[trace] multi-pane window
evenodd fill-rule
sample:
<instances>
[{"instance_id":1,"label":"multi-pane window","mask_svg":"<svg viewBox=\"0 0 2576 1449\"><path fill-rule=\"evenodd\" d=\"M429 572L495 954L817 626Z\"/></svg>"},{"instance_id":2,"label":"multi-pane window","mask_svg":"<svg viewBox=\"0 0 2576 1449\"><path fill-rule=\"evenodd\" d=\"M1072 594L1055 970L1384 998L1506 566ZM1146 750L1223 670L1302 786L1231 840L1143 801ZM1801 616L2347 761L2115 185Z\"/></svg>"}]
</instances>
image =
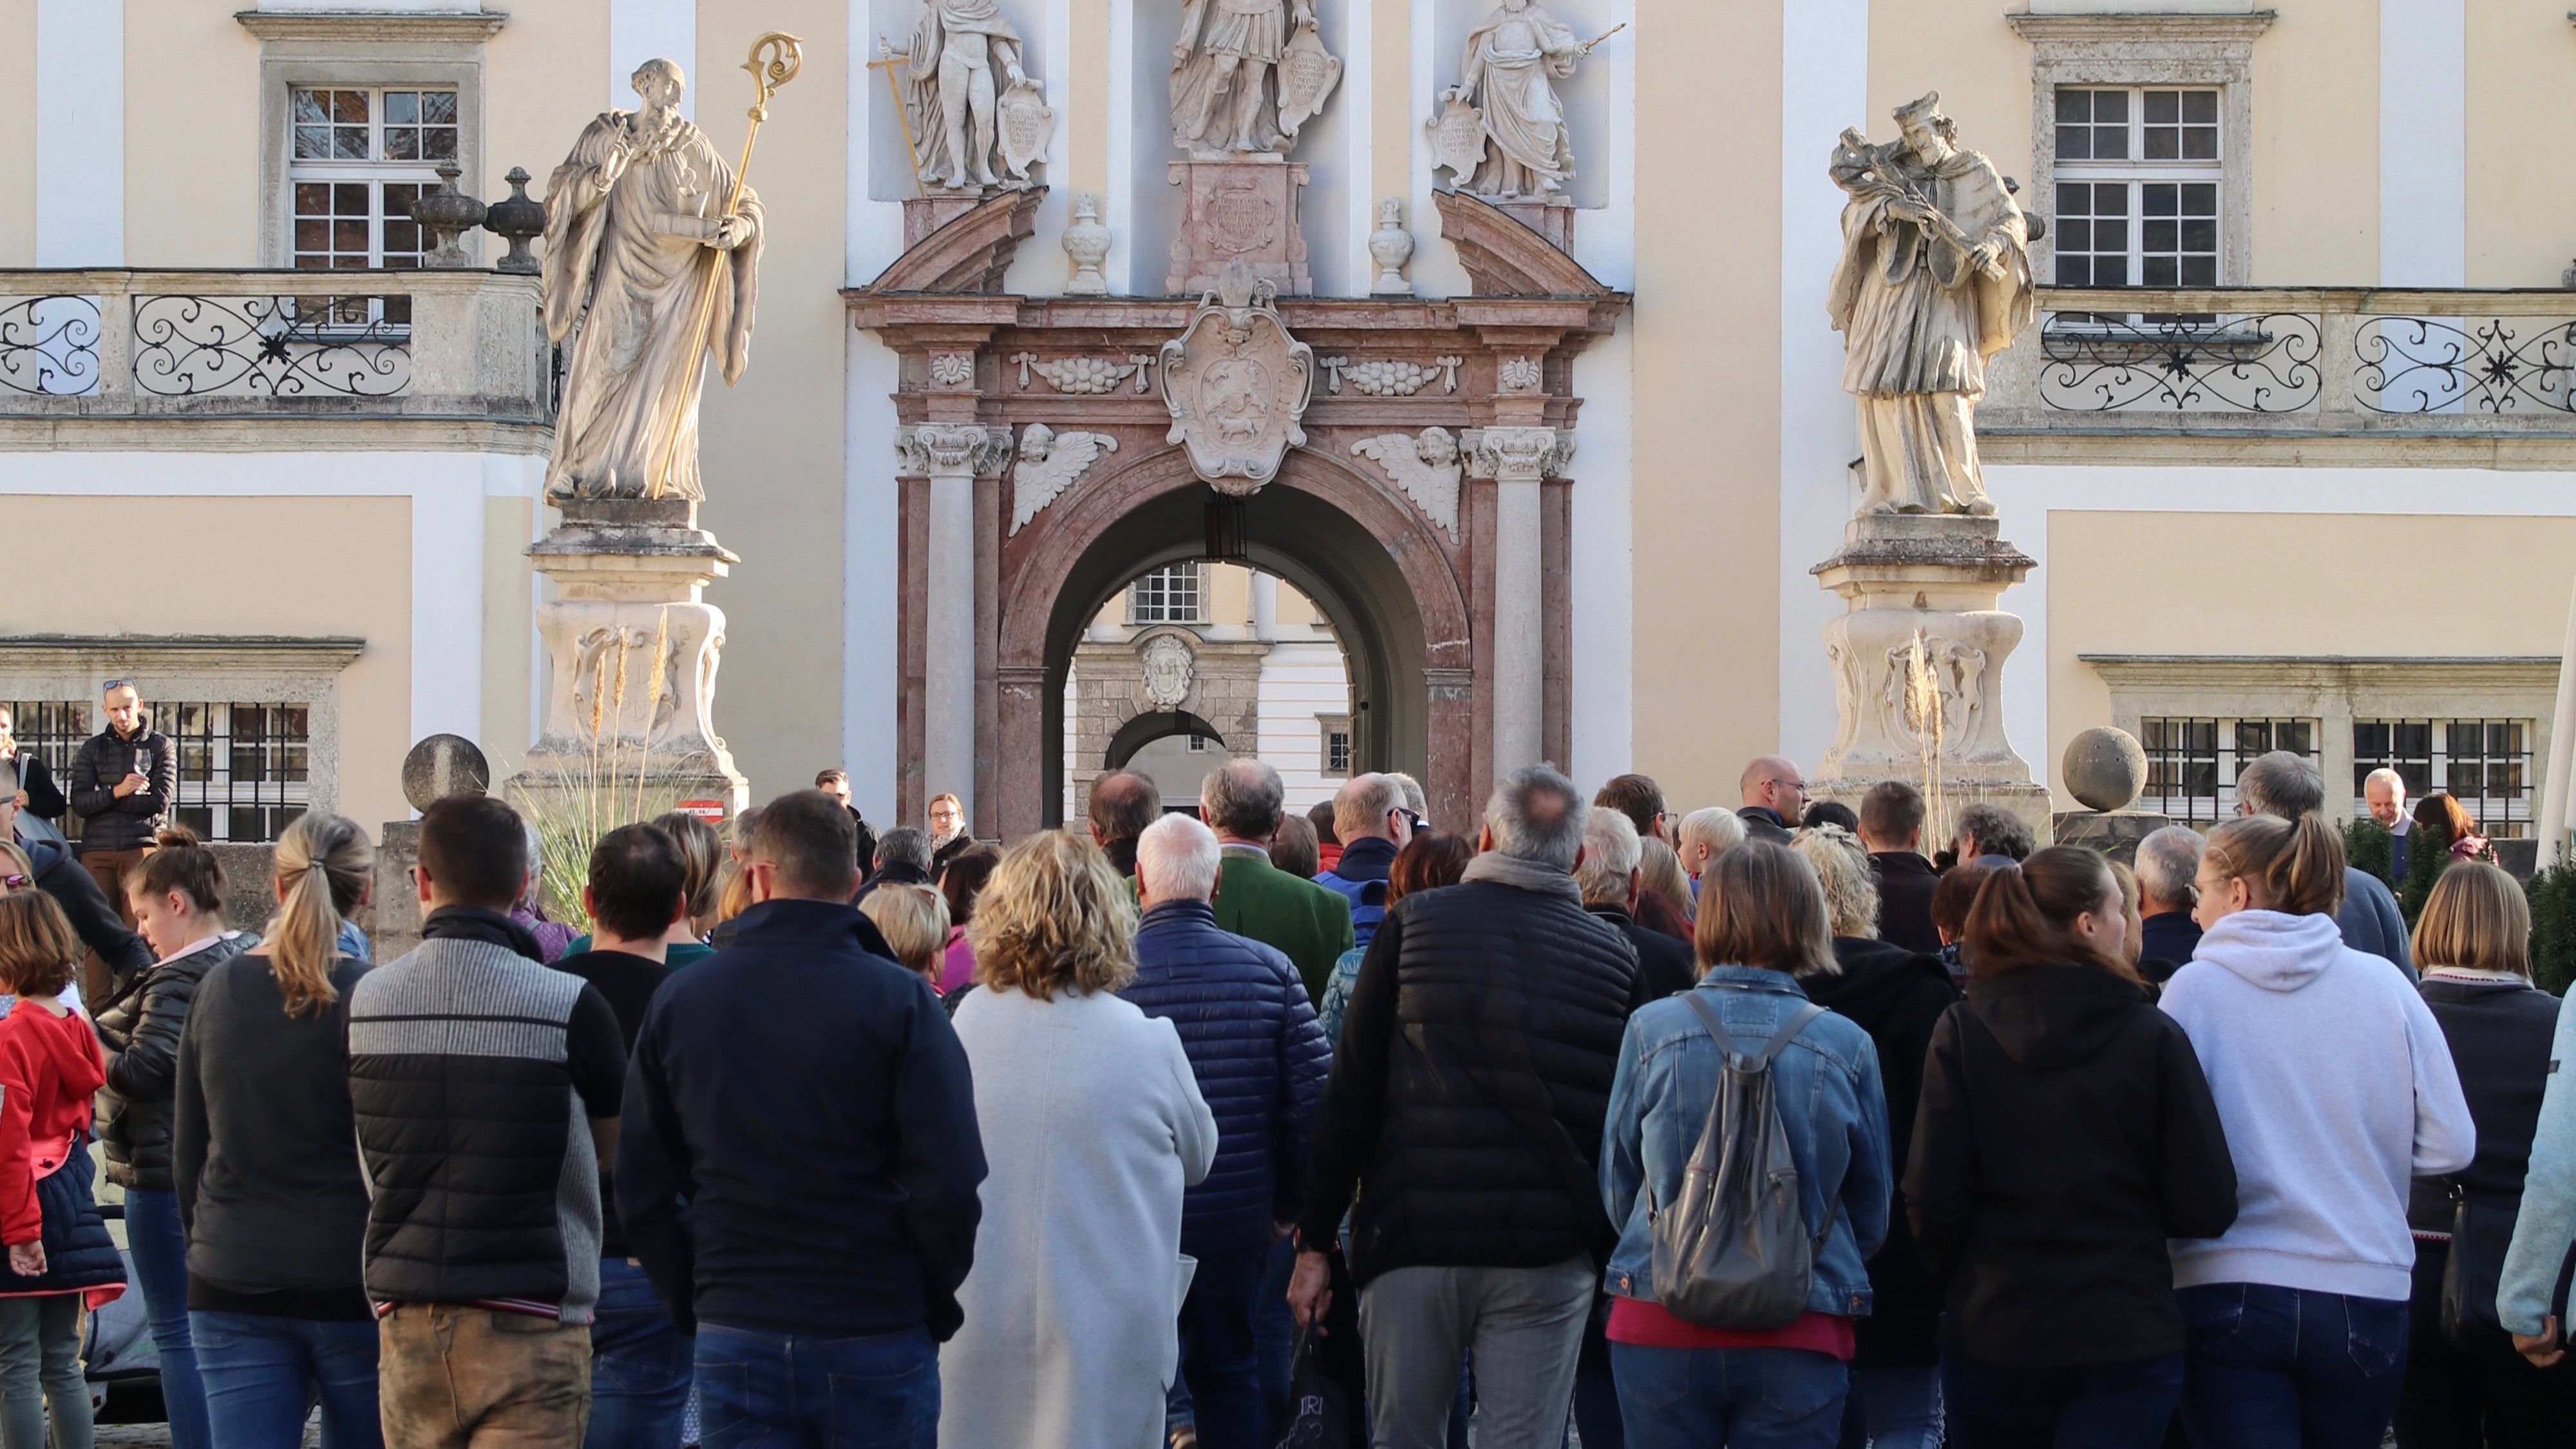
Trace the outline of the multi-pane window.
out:
<instances>
[{"instance_id":1,"label":"multi-pane window","mask_svg":"<svg viewBox=\"0 0 2576 1449\"><path fill-rule=\"evenodd\" d=\"M2382 767L2395 769L2405 781L2410 800L2439 789L2454 795L2490 838L2522 838L2532 833L2532 721L2483 719L2403 720L2356 720L2354 727L2354 791L2357 815L2366 809L2362 785L2369 773Z\"/></svg>"},{"instance_id":2,"label":"multi-pane window","mask_svg":"<svg viewBox=\"0 0 2576 1449\"><path fill-rule=\"evenodd\" d=\"M298 88L292 91L289 177L291 204L291 263L299 269L411 268L421 266L427 238L410 216L411 202L437 185L435 165L459 159L458 92L448 88ZM385 299L383 321L407 323L408 299Z\"/></svg>"},{"instance_id":3,"label":"multi-pane window","mask_svg":"<svg viewBox=\"0 0 2576 1449\"><path fill-rule=\"evenodd\" d=\"M305 811L309 802L309 714L306 705L292 704L185 701L158 705L156 725L170 738L177 753L177 794L173 812L177 820L211 841L274 841L286 826Z\"/></svg>"},{"instance_id":4,"label":"multi-pane window","mask_svg":"<svg viewBox=\"0 0 2576 1449\"><path fill-rule=\"evenodd\" d=\"M2064 286L2206 287L2219 285L2221 142L2218 89L2060 87L2055 94L2055 283Z\"/></svg>"},{"instance_id":5,"label":"multi-pane window","mask_svg":"<svg viewBox=\"0 0 2576 1449\"><path fill-rule=\"evenodd\" d=\"M2205 827L2230 818L2235 812L2237 774L2241 765L2278 749L2315 759L2317 755L2317 724L2314 720L2151 717L2141 720L2140 740L2148 759L2148 781L2140 807L2162 813L2177 821Z\"/></svg>"},{"instance_id":6,"label":"multi-pane window","mask_svg":"<svg viewBox=\"0 0 2576 1449\"><path fill-rule=\"evenodd\" d=\"M1139 577L1130 588L1130 623L1137 625L1160 624L1192 624L1202 622L1204 593L1200 566L1194 562L1159 567Z\"/></svg>"},{"instance_id":7,"label":"multi-pane window","mask_svg":"<svg viewBox=\"0 0 2576 1449\"><path fill-rule=\"evenodd\" d=\"M1336 777L1349 776L1352 766L1352 733L1349 717L1337 716L1318 716L1321 745L1321 774Z\"/></svg>"},{"instance_id":8,"label":"multi-pane window","mask_svg":"<svg viewBox=\"0 0 2576 1449\"><path fill-rule=\"evenodd\" d=\"M88 720L88 706L79 701L20 700L0 702L8 710L11 721L11 736L18 748L31 752L43 761L58 788L67 792L72 761L91 732ZM78 839L80 818L68 812L59 825L66 838Z\"/></svg>"}]
</instances>

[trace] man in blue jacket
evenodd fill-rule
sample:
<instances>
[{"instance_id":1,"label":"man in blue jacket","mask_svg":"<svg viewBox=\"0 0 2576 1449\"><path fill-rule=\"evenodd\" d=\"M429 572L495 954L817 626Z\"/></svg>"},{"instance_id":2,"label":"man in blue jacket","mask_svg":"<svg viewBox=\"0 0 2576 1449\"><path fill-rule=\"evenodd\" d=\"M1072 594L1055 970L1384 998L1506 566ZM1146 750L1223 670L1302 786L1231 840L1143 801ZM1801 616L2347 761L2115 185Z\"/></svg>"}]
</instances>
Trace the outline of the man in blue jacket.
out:
<instances>
[{"instance_id":1,"label":"man in blue jacket","mask_svg":"<svg viewBox=\"0 0 2576 1449\"><path fill-rule=\"evenodd\" d=\"M1400 785L1385 774L1362 774L1347 781L1336 794L1333 806L1333 830L1341 845L1341 856L1332 868L1318 873L1313 880L1347 898L1351 906L1355 947L1365 950L1384 915L1391 867L1396 855L1411 837L1411 820Z\"/></svg>"},{"instance_id":2,"label":"man in blue jacket","mask_svg":"<svg viewBox=\"0 0 2576 1449\"><path fill-rule=\"evenodd\" d=\"M1199 1262L1180 1316L1182 1371L1201 1449L1252 1449L1272 1443L1280 1426L1265 1426L1253 1324L1273 1248L1301 1204L1309 1133L1329 1065L1329 1052L1299 975L1282 951L1218 928L1211 904L1222 862L1219 841L1207 825L1175 813L1148 827L1137 842L1138 890L1143 914L1136 937L1137 975L1120 994L1147 1013L1173 1022L1220 1132L1216 1162L1204 1182L1184 1193L1181 1251Z\"/></svg>"},{"instance_id":3,"label":"man in blue jacket","mask_svg":"<svg viewBox=\"0 0 2576 1449\"><path fill-rule=\"evenodd\" d=\"M986 1170L966 1057L924 978L899 965L872 923L846 903L857 885L856 831L849 811L829 795L809 789L782 797L762 809L744 861L755 904L741 916L731 945L670 978L654 995L633 1050L614 1172L617 1209L633 1251L679 1324L696 1328L695 1363L708 1449L755 1443L816 1442L856 1421L906 1445L931 1443L940 1412L936 1343L952 1337L963 1319L956 1294L971 1264Z\"/></svg>"}]
</instances>

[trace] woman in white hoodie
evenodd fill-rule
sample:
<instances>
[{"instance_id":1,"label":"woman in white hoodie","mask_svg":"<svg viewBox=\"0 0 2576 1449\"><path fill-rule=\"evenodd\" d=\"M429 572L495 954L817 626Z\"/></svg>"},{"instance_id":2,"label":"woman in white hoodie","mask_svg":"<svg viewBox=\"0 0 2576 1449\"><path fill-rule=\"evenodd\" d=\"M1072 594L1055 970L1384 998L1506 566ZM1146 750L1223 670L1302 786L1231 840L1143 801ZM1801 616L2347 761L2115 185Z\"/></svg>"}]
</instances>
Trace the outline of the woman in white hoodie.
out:
<instances>
[{"instance_id":1,"label":"woman in white hoodie","mask_svg":"<svg viewBox=\"0 0 2576 1449\"><path fill-rule=\"evenodd\" d=\"M2166 986L2161 1005L2185 1030L2200 1058L2223 1124L2239 1182L2239 1215L2222 1237L2173 1243L2174 1280L2190 1338L2182 1413L2196 1449L2374 1449L2381 1444L2403 1379L2413 1247L2406 1214L2412 1178L2458 1171L2473 1159L2475 1132L2443 1033L2412 984L2386 961L2345 947L2336 920L2345 880L2342 844L2318 815L2292 821L2263 815L2234 819L2211 831L2197 880L2202 938L2194 957Z\"/></svg>"}]
</instances>

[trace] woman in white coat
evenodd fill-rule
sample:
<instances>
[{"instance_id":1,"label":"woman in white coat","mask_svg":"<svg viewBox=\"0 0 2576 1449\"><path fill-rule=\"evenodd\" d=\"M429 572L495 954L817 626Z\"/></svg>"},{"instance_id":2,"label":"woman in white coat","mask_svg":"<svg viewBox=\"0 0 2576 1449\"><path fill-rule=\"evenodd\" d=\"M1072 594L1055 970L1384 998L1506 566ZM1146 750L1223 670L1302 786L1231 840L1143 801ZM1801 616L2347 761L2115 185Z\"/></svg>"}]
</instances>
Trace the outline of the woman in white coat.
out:
<instances>
[{"instance_id":1,"label":"woman in white coat","mask_svg":"<svg viewBox=\"0 0 2576 1449\"><path fill-rule=\"evenodd\" d=\"M1193 1264L1179 1255L1183 1191L1210 1171L1217 1132L1174 1028L1113 994L1133 975L1136 910L1124 884L1095 845L1062 831L1031 835L1010 850L980 896L970 930L979 987L962 1002L954 1023L973 1070L977 1116L989 1165L973 1268L959 1293L965 1323L941 1352L941 1444L1019 1449L1154 1449L1164 1441L1165 1393L1177 1365L1177 1314Z\"/></svg>"}]
</instances>

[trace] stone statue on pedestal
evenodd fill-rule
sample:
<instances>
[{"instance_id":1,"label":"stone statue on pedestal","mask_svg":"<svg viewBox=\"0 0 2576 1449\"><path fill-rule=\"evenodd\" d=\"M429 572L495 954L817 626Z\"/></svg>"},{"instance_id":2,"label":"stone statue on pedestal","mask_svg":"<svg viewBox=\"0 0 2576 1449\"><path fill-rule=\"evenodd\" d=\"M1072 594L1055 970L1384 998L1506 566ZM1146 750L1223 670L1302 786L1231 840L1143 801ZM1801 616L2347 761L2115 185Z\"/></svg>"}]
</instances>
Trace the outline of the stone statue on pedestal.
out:
<instances>
[{"instance_id":1,"label":"stone statue on pedestal","mask_svg":"<svg viewBox=\"0 0 2576 1449\"><path fill-rule=\"evenodd\" d=\"M918 173L924 185L961 191L1030 185L1029 165L1042 157L1053 132L1054 112L1045 106L1042 86L1023 71L1021 37L993 0L930 0L914 32L903 72L903 95Z\"/></svg>"},{"instance_id":2,"label":"stone statue on pedestal","mask_svg":"<svg viewBox=\"0 0 2576 1449\"><path fill-rule=\"evenodd\" d=\"M1574 172L1572 144L1553 81L1570 78L1589 48L1568 25L1531 0L1506 0L1467 35L1458 84L1441 95L1442 110L1432 119L1437 164L1452 169L1462 190L1487 199L1530 199L1558 194Z\"/></svg>"},{"instance_id":3,"label":"stone statue on pedestal","mask_svg":"<svg viewBox=\"0 0 2576 1449\"><path fill-rule=\"evenodd\" d=\"M1975 450L1973 410L1983 393L1985 360L2008 345L2034 318L2027 226L2000 173L1983 154L1955 147L1956 130L1933 92L1894 111L1903 138L1878 146L1847 129L1833 153L1829 174L1851 197L1842 215L1843 249L1828 298L1832 326L1846 335L1845 389L1856 395L1864 478L1863 514L1991 514Z\"/></svg>"},{"instance_id":4,"label":"stone statue on pedestal","mask_svg":"<svg viewBox=\"0 0 2576 1449\"><path fill-rule=\"evenodd\" d=\"M1306 0L1185 0L1169 85L1174 145L1196 159L1287 154L1303 122L1318 113L1341 73L1341 62L1324 51L1314 11Z\"/></svg>"},{"instance_id":5,"label":"stone statue on pedestal","mask_svg":"<svg viewBox=\"0 0 2576 1449\"><path fill-rule=\"evenodd\" d=\"M542 280L547 332L558 344L573 336L545 490L551 500L660 497L700 500L697 417L706 355L714 355L728 384L738 380L747 363L756 294L762 211L757 195L738 185L735 168L677 108L685 83L678 64L659 58L641 65L632 78L642 109L606 112L589 124L549 181Z\"/></svg>"}]
</instances>

